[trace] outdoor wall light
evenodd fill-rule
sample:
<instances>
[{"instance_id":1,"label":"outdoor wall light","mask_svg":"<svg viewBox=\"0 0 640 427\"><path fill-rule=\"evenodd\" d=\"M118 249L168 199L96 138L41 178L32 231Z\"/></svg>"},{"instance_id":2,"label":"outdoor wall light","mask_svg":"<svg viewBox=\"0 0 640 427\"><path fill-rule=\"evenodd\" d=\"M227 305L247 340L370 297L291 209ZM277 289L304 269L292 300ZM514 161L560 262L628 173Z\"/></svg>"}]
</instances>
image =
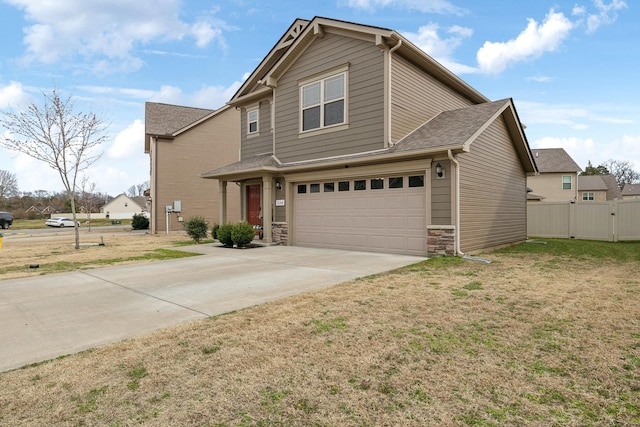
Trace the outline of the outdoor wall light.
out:
<instances>
[{"instance_id":1,"label":"outdoor wall light","mask_svg":"<svg viewBox=\"0 0 640 427\"><path fill-rule=\"evenodd\" d=\"M276 181L275 185L276 189L276 190L280 191L282 188L282 183L281 185L280 181Z\"/></svg>"},{"instance_id":2,"label":"outdoor wall light","mask_svg":"<svg viewBox=\"0 0 640 427\"><path fill-rule=\"evenodd\" d=\"M439 162L436 165L436 173L439 178L443 177L444 172L442 167Z\"/></svg>"}]
</instances>

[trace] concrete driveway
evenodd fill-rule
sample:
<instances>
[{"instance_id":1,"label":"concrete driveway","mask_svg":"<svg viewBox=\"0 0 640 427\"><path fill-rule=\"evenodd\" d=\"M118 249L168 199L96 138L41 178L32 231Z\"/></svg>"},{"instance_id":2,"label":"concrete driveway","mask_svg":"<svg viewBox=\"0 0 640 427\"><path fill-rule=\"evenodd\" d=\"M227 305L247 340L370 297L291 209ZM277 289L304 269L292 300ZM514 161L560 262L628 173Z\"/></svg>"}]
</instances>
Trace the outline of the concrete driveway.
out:
<instances>
[{"instance_id":1,"label":"concrete driveway","mask_svg":"<svg viewBox=\"0 0 640 427\"><path fill-rule=\"evenodd\" d=\"M198 245L181 249L205 254L198 257L134 265L80 271L22 279L0 281L0 372L139 335L158 329L235 310L361 277L390 270L421 261L421 257L297 247L275 246L241 250L224 248L212 245Z\"/></svg>"}]
</instances>

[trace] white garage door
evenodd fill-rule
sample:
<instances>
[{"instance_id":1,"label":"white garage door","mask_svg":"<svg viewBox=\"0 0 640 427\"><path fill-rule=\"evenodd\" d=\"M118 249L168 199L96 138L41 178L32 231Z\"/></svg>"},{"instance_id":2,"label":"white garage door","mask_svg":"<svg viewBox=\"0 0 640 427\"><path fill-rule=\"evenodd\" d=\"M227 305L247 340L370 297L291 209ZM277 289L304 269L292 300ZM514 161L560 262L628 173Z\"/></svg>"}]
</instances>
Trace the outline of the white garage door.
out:
<instances>
[{"instance_id":1,"label":"white garage door","mask_svg":"<svg viewBox=\"0 0 640 427\"><path fill-rule=\"evenodd\" d=\"M426 256L425 198L424 175L405 175L392 177L343 180L332 180L298 183L294 187L294 224L295 244L300 246L321 247L418 255Z\"/></svg>"}]
</instances>

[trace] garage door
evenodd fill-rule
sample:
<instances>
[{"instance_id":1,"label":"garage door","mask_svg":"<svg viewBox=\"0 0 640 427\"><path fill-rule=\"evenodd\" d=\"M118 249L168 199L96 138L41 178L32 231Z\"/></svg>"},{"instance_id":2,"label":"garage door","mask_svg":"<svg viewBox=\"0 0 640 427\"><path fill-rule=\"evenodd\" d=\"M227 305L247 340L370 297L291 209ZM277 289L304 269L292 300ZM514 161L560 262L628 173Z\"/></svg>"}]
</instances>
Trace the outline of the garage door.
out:
<instances>
[{"instance_id":1,"label":"garage door","mask_svg":"<svg viewBox=\"0 0 640 427\"><path fill-rule=\"evenodd\" d=\"M425 198L424 175L405 175L401 176L367 178L347 180L332 180L298 183L294 187L294 237L295 245L418 255L426 256Z\"/></svg>"}]
</instances>

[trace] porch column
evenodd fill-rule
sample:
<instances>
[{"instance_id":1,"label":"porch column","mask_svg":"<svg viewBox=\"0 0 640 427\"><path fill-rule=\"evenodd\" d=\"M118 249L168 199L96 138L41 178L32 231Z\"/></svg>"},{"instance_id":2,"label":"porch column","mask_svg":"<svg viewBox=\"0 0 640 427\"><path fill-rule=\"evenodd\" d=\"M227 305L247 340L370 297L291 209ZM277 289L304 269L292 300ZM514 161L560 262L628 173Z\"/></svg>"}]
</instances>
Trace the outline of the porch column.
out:
<instances>
[{"instance_id":1,"label":"porch column","mask_svg":"<svg viewBox=\"0 0 640 427\"><path fill-rule=\"evenodd\" d=\"M227 181L219 180L219 203L220 201L219 210L219 219L220 225L227 223Z\"/></svg>"},{"instance_id":2,"label":"porch column","mask_svg":"<svg viewBox=\"0 0 640 427\"><path fill-rule=\"evenodd\" d=\"M267 244L272 243L272 219L273 221L272 212L273 206L272 183L272 178L269 176L262 176L263 192L263 204L262 208L263 218L263 228L264 234L263 238Z\"/></svg>"}]
</instances>

